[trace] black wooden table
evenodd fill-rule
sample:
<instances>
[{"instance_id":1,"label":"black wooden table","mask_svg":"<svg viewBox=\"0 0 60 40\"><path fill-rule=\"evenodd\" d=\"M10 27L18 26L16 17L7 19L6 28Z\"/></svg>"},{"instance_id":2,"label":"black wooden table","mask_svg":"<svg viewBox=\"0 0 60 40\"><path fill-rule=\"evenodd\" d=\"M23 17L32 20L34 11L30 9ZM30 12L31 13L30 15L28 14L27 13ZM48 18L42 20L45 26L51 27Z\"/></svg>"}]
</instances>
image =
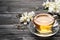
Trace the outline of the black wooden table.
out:
<instances>
[{"instance_id":1,"label":"black wooden table","mask_svg":"<svg viewBox=\"0 0 60 40\"><path fill-rule=\"evenodd\" d=\"M19 24L19 21L17 17L16 16L16 15L21 13L24 12L29 11L27 12L31 11L35 11L37 13L44 12L48 12L43 10L41 5L43 2L43 0L0 0L0 40L60 40L60 29L59 32L57 34L51 37L44 38L40 37L39 37L33 34L29 31L27 27L26 26L23 30L23 28L17 29L17 26L15 26ZM59 22L60 24L60 19L58 20ZM39 10L38 8L39 6Z\"/></svg>"}]
</instances>

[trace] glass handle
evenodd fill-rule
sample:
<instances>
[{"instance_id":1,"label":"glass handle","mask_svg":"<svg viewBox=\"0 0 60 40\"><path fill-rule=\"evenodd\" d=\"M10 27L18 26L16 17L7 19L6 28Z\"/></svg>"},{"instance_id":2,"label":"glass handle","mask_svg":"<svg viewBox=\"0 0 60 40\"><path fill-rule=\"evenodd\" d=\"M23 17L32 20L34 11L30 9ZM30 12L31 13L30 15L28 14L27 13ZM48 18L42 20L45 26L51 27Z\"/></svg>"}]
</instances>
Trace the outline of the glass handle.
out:
<instances>
[{"instance_id":1,"label":"glass handle","mask_svg":"<svg viewBox=\"0 0 60 40\"><path fill-rule=\"evenodd\" d=\"M57 19L57 15L53 15L54 18Z\"/></svg>"}]
</instances>

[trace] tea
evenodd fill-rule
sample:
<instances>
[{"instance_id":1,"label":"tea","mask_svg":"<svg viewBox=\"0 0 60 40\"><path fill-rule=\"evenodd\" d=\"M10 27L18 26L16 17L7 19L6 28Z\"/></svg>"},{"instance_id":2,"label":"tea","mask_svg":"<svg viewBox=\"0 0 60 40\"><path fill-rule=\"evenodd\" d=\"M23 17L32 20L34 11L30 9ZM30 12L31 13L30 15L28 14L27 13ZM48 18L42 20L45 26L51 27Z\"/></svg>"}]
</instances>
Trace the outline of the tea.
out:
<instances>
[{"instance_id":1,"label":"tea","mask_svg":"<svg viewBox=\"0 0 60 40\"><path fill-rule=\"evenodd\" d=\"M39 14L33 18L35 19L33 20L35 25L36 25L36 29L41 33L51 33L52 31L52 27L54 23L54 19L53 16L49 15L51 14L42 13L40 14Z\"/></svg>"}]
</instances>

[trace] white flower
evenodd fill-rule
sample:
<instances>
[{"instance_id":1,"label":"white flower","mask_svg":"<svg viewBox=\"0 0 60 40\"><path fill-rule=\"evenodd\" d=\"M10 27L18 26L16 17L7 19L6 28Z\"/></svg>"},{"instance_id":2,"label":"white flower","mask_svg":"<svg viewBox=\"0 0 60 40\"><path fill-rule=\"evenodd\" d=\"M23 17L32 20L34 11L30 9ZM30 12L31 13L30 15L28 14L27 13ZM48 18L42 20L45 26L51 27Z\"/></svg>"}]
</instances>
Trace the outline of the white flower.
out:
<instances>
[{"instance_id":1,"label":"white flower","mask_svg":"<svg viewBox=\"0 0 60 40\"><path fill-rule=\"evenodd\" d=\"M49 12L54 12L59 13L60 9L60 6L58 4L54 3L50 5L48 11Z\"/></svg>"},{"instance_id":2,"label":"white flower","mask_svg":"<svg viewBox=\"0 0 60 40\"><path fill-rule=\"evenodd\" d=\"M26 23L28 22L24 22L24 25L28 24Z\"/></svg>"},{"instance_id":3,"label":"white flower","mask_svg":"<svg viewBox=\"0 0 60 40\"><path fill-rule=\"evenodd\" d=\"M28 16L34 16L35 14L33 11L31 12L30 13L29 11Z\"/></svg>"},{"instance_id":4,"label":"white flower","mask_svg":"<svg viewBox=\"0 0 60 40\"><path fill-rule=\"evenodd\" d=\"M45 8L49 7L52 2L49 2L48 0L42 4Z\"/></svg>"},{"instance_id":5,"label":"white flower","mask_svg":"<svg viewBox=\"0 0 60 40\"><path fill-rule=\"evenodd\" d=\"M52 12L53 10L52 6L51 8L50 6L48 12Z\"/></svg>"},{"instance_id":6,"label":"white flower","mask_svg":"<svg viewBox=\"0 0 60 40\"><path fill-rule=\"evenodd\" d=\"M29 14L26 12L25 12L21 15L26 16Z\"/></svg>"},{"instance_id":7,"label":"white flower","mask_svg":"<svg viewBox=\"0 0 60 40\"><path fill-rule=\"evenodd\" d=\"M27 18L27 22L31 21L29 20L31 19Z\"/></svg>"},{"instance_id":8,"label":"white flower","mask_svg":"<svg viewBox=\"0 0 60 40\"><path fill-rule=\"evenodd\" d=\"M59 13L59 10L57 10L56 13Z\"/></svg>"},{"instance_id":9,"label":"white flower","mask_svg":"<svg viewBox=\"0 0 60 40\"><path fill-rule=\"evenodd\" d=\"M45 2L41 5L45 6L47 4Z\"/></svg>"},{"instance_id":10,"label":"white flower","mask_svg":"<svg viewBox=\"0 0 60 40\"><path fill-rule=\"evenodd\" d=\"M20 22L23 22L24 21L24 17L20 17Z\"/></svg>"},{"instance_id":11,"label":"white flower","mask_svg":"<svg viewBox=\"0 0 60 40\"><path fill-rule=\"evenodd\" d=\"M48 12L54 12L59 13L60 11L60 0L55 0L53 3L52 0L49 0L52 2L50 2L47 0L47 1L43 3L43 5L46 9L48 6Z\"/></svg>"},{"instance_id":12,"label":"white flower","mask_svg":"<svg viewBox=\"0 0 60 40\"><path fill-rule=\"evenodd\" d=\"M60 0L55 0L55 3L60 3Z\"/></svg>"},{"instance_id":13,"label":"white flower","mask_svg":"<svg viewBox=\"0 0 60 40\"><path fill-rule=\"evenodd\" d=\"M20 22L28 22L32 19L35 14L33 11L28 13L27 12L23 13L21 18L20 16Z\"/></svg>"},{"instance_id":14,"label":"white flower","mask_svg":"<svg viewBox=\"0 0 60 40\"><path fill-rule=\"evenodd\" d=\"M32 10L32 12L30 12L29 11L28 16L30 19L34 16L35 16L35 14Z\"/></svg>"},{"instance_id":15,"label":"white flower","mask_svg":"<svg viewBox=\"0 0 60 40\"><path fill-rule=\"evenodd\" d=\"M48 7L48 12L53 12L55 5L54 4L50 4L49 9ZM54 6L53 7L53 5L54 5Z\"/></svg>"}]
</instances>

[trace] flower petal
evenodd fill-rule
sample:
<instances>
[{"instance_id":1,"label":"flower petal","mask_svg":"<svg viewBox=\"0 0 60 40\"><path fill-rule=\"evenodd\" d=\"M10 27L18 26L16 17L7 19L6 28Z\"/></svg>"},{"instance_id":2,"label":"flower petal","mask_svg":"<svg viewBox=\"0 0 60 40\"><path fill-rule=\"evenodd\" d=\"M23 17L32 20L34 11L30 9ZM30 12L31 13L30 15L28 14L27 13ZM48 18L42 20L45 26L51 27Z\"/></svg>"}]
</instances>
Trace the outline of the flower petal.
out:
<instances>
[{"instance_id":1,"label":"flower petal","mask_svg":"<svg viewBox=\"0 0 60 40\"><path fill-rule=\"evenodd\" d=\"M20 17L20 22L23 22L24 21L24 17Z\"/></svg>"},{"instance_id":2,"label":"flower petal","mask_svg":"<svg viewBox=\"0 0 60 40\"><path fill-rule=\"evenodd\" d=\"M30 19L28 17L27 22L30 22Z\"/></svg>"},{"instance_id":3,"label":"flower petal","mask_svg":"<svg viewBox=\"0 0 60 40\"><path fill-rule=\"evenodd\" d=\"M30 13L29 11L28 16L34 16L35 14L33 11L31 12Z\"/></svg>"},{"instance_id":4,"label":"flower petal","mask_svg":"<svg viewBox=\"0 0 60 40\"><path fill-rule=\"evenodd\" d=\"M24 12L23 15L26 16L29 14L26 12Z\"/></svg>"}]
</instances>

